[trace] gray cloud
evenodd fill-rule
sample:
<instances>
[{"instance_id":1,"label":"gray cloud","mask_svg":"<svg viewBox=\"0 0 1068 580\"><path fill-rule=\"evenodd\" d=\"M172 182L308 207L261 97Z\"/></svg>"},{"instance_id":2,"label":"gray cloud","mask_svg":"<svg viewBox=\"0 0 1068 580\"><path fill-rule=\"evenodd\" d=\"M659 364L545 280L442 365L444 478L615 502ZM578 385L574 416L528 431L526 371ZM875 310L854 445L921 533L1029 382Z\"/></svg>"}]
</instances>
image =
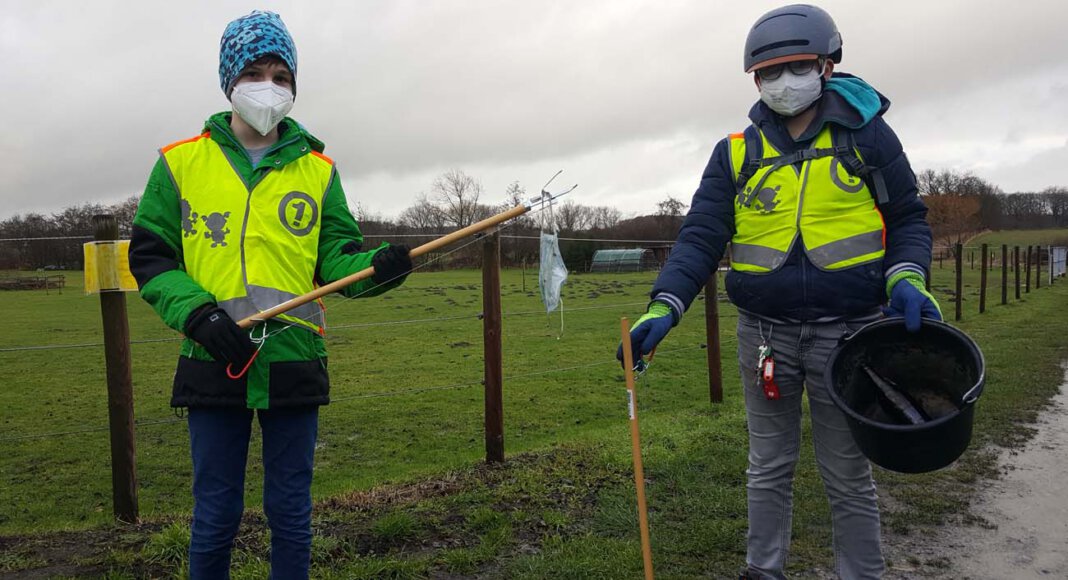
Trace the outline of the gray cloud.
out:
<instances>
[{"instance_id":1,"label":"gray cloud","mask_svg":"<svg viewBox=\"0 0 1068 580\"><path fill-rule=\"evenodd\" d=\"M229 107L217 84L217 41L225 22L258 6L278 11L284 17L299 48L299 92L293 115L322 139L341 169L349 195L370 210L395 216L443 169L458 167L482 179L493 202L514 179L533 191L559 167L582 186L574 195L582 203L611 204L628 212L648 212L667 193L688 199L716 140L743 127L756 90L741 70L741 47L750 23L777 2L724 3L603 0L586 2L450 1L384 1L355 3L333 2L94 2L76 10L67 2L21 2L6 5L0 17L0 90L5 95L6 129L0 136L0 215L35 210L50 211L75 202L119 199L140 192L159 146L197 133L206 115ZM845 40L844 70L861 75L895 102L888 116L917 168L944 167L972 170L1011 192L1065 183L1056 166L1040 161L1063 158L1068 132L1068 73L1060 28L1068 13L1062 2L869 2L840 0L822 3L836 18Z\"/></svg>"}]
</instances>

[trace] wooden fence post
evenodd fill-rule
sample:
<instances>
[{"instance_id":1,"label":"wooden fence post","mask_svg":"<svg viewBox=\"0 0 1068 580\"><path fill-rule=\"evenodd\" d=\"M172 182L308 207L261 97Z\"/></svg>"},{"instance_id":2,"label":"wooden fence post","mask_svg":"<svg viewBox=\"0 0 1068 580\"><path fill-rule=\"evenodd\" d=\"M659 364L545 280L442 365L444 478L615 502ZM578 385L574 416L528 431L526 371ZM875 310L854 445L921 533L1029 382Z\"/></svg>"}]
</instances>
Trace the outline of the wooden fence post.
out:
<instances>
[{"instance_id":1,"label":"wooden fence post","mask_svg":"<svg viewBox=\"0 0 1068 580\"><path fill-rule=\"evenodd\" d=\"M125 293L121 291L100 291L100 297L102 318L108 401L112 474L113 507L116 518L126 522L137 522L138 510L135 441L129 328ZM114 215L93 215L93 221L96 241L118 240L118 224Z\"/></svg>"},{"instance_id":2,"label":"wooden fence post","mask_svg":"<svg viewBox=\"0 0 1068 580\"><path fill-rule=\"evenodd\" d=\"M1047 249L1048 268L1047 269L1049 277L1049 284L1050 286L1054 285L1056 277L1054 275L1054 258L1052 250L1053 246L1048 244Z\"/></svg>"},{"instance_id":3,"label":"wooden fence post","mask_svg":"<svg viewBox=\"0 0 1068 580\"><path fill-rule=\"evenodd\" d=\"M1029 293L1031 284L1031 269L1032 247L1031 245L1028 245L1027 250L1025 261L1025 275L1024 279L1025 287L1025 293Z\"/></svg>"},{"instance_id":4,"label":"wooden fence post","mask_svg":"<svg viewBox=\"0 0 1068 580\"><path fill-rule=\"evenodd\" d=\"M955 289L956 295L955 320L960 321L962 317L962 306L963 302L962 283L962 278L963 274L962 270L963 260L962 252L963 248L959 241L955 247L956 254L955 257Z\"/></svg>"},{"instance_id":5,"label":"wooden fence post","mask_svg":"<svg viewBox=\"0 0 1068 580\"><path fill-rule=\"evenodd\" d=\"M1036 267L1035 288L1037 289L1041 287L1041 281L1042 249L1041 245L1036 245L1036 258L1035 263Z\"/></svg>"},{"instance_id":6,"label":"wooden fence post","mask_svg":"<svg viewBox=\"0 0 1068 580\"><path fill-rule=\"evenodd\" d=\"M721 354L718 309L718 301L717 280L718 272L714 270L711 274L705 286L704 292L705 296L705 311L707 354L710 399L711 403L719 403L723 402L722 381Z\"/></svg>"},{"instance_id":7,"label":"wooden fence post","mask_svg":"<svg viewBox=\"0 0 1068 580\"><path fill-rule=\"evenodd\" d=\"M983 243L981 250L981 273L980 288L979 311L980 315L985 312L987 283L988 263L989 256L988 251L987 244Z\"/></svg>"},{"instance_id":8,"label":"wooden fence post","mask_svg":"<svg viewBox=\"0 0 1068 580\"><path fill-rule=\"evenodd\" d=\"M1020 248L1018 245L1014 247L1013 253L1014 275L1015 297L1016 301L1021 299L1020 274Z\"/></svg>"},{"instance_id":9,"label":"wooden fence post","mask_svg":"<svg viewBox=\"0 0 1068 580\"><path fill-rule=\"evenodd\" d=\"M974 270L975 263L974 256L974 251L973 249L969 251L970 269Z\"/></svg>"},{"instance_id":10,"label":"wooden fence post","mask_svg":"<svg viewBox=\"0 0 1068 580\"><path fill-rule=\"evenodd\" d=\"M1007 304L1008 278L1008 248L1007 244L1002 244L1001 261L1001 275L1001 304L1003 305Z\"/></svg>"},{"instance_id":11,"label":"wooden fence post","mask_svg":"<svg viewBox=\"0 0 1068 580\"><path fill-rule=\"evenodd\" d=\"M502 321L500 279L500 235L495 227L484 238L482 263L484 347L485 436L486 454L486 462L504 462L504 442L502 384Z\"/></svg>"}]
</instances>

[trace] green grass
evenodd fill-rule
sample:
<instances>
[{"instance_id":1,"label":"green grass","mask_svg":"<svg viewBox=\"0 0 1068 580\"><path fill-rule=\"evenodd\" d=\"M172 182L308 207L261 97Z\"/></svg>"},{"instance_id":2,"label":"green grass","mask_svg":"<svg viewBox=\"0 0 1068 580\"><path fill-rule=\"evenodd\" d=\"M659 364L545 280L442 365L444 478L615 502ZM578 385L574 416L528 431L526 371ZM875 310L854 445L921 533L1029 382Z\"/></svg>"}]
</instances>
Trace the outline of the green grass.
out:
<instances>
[{"instance_id":1,"label":"green grass","mask_svg":"<svg viewBox=\"0 0 1068 580\"><path fill-rule=\"evenodd\" d=\"M622 376L612 358L622 315L640 315L653 274L573 276L565 288L565 334L558 338L559 318L520 313L540 310L531 275L524 293L519 271L503 272L505 370L505 466L483 465L480 298L478 271L414 275L403 288L381 298L352 302L328 301L331 326L455 316L469 318L428 323L334 329L329 342L334 402L322 412L315 484L315 578L419 578L448 575L502 578L616 578L641 576L641 562ZM5 370L0 419L0 536L18 534L15 542L0 542L0 569L24 569L81 558L81 577L171 576L182 571L177 556L190 511L188 441L183 422L142 425L137 430L140 506L147 523L134 529L112 523L107 431L24 439L11 438L106 426L105 386L100 348L0 353ZM698 303L664 344L638 391L654 557L659 577L668 578L729 577L744 560L746 431L736 369L733 308L721 302L724 404L708 405L702 305ZM988 364L987 388L978 406L973 448L951 469L915 477L877 471L888 533L912 533L966 511L972 486L996 471L986 444L1017 445L1033 431L1027 425L1056 390L1068 344L1056 329L1068 326L1068 285L1059 282L1001 306L999 290L988 290L987 314L977 315L978 271L965 269L963 328L981 344ZM74 279L64 293L8 292L11 332L0 335L0 347L100 341L98 300L78 293ZM829 512L809 443L804 444L796 478L791 577L823 578L830 561ZM136 414L141 420L173 419L167 404L177 342L133 345ZM250 508L235 555L235 578L264 576L268 536L259 505L262 472L255 440L250 456L246 503ZM174 337L134 295L129 298L133 339ZM953 319L952 276L948 260L932 284L947 317ZM464 387L416 392L412 389L472 383Z\"/></svg>"},{"instance_id":2,"label":"green grass","mask_svg":"<svg viewBox=\"0 0 1068 580\"><path fill-rule=\"evenodd\" d=\"M329 343L334 403L322 414L314 495L320 498L382 482L467 465L483 456L482 413L482 348L480 275L476 270L415 275L404 287L382 297L356 301L328 300L328 319L331 326L464 316L461 320L332 330ZM565 293L568 308L622 304L626 306L566 314L566 333L558 338L559 320L536 314L508 316L504 325L506 434L508 453L537 448L608 427L618 418L618 392L607 382L620 315L639 315L653 274L617 276L576 276ZM106 431L5 441L0 471L0 533L81 528L111 521L108 436ZM0 353L8 387L0 390L0 440L107 427L107 403L102 348L93 348ZM74 273L64 293L8 292L8 324L19 331L0 335L0 347L94 343L101 340L98 298L80 294L80 282ZM138 426L136 435L141 514L149 518L190 510L188 438L183 421ZM175 419L168 403L178 342L157 342L132 345L135 415L141 423ZM528 274L524 294L518 270L503 273L503 301L505 312L537 312L540 308L533 275ZM135 294L128 299L131 334L134 340L176 337ZM246 505L259 505L261 495L258 439L255 435L250 455ZM700 342L701 322L695 318L676 343L691 347ZM702 368L702 352L693 350L678 375ZM604 362L586 369L513 378L556 368ZM460 388L419 391L462 384Z\"/></svg>"},{"instance_id":3,"label":"green grass","mask_svg":"<svg viewBox=\"0 0 1068 580\"><path fill-rule=\"evenodd\" d=\"M145 562L168 565L181 564L186 560L190 537L190 530L188 525L180 522L175 522L150 537L142 552Z\"/></svg>"},{"instance_id":4,"label":"green grass","mask_svg":"<svg viewBox=\"0 0 1068 580\"><path fill-rule=\"evenodd\" d=\"M1000 248L1001 245L1006 244L1011 248L1015 245L1019 245L1025 250L1028 245L1045 245L1063 246L1068 245L1068 228L1055 228L1051 229L1025 230L1007 230L988 232L975 237L969 241L969 246L979 246L984 243L993 248Z\"/></svg>"}]
</instances>

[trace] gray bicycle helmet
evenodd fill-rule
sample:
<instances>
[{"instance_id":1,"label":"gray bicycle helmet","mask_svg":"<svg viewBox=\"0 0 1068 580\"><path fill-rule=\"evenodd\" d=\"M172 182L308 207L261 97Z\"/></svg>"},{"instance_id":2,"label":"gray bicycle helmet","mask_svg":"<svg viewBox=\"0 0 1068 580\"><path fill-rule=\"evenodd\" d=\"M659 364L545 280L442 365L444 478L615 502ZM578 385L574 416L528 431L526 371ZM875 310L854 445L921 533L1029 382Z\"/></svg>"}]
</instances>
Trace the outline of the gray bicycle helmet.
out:
<instances>
[{"instance_id":1,"label":"gray bicycle helmet","mask_svg":"<svg viewBox=\"0 0 1068 580\"><path fill-rule=\"evenodd\" d=\"M795 4L773 10L760 17L750 30L746 40L744 59L744 68L746 73L771 65L794 61L826 57L836 63L841 62L842 48L842 39L831 16L821 8L805 4Z\"/></svg>"}]
</instances>

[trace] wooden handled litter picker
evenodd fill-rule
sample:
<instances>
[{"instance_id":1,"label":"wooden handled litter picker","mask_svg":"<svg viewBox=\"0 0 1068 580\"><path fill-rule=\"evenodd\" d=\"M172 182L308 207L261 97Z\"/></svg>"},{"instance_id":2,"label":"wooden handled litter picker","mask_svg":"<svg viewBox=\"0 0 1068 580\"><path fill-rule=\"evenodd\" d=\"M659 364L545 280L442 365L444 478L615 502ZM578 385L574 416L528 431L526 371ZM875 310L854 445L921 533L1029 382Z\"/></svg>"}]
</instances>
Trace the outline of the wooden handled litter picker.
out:
<instances>
[{"instance_id":1,"label":"wooden handled litter picker","mask_svg":"<svg viewBox=\"0 0 1068 580\"><path fill-rule=\"evenodd\" d=\"M633 358L630 336L629 323L627 318L622 318L621 322L622 344L627 392L628 392L628 407L631 431L632 451L636 487L637 491L640 533L644 566L645 579L650 580L654 579L644 482L644 478L641 455L635 386L635 362Z\"/></svg>"},{"instance_id":2,"label":"wooden handled litter picker","mask_svg":"<svg viewBox=\"0 0 1068 580\"><path fill-rule=\"evenodd\" d=\"M563 192L553 195L543 195L511 209L485 219L410 250L409 256L413 258L429 253L526 213L536 206L549 203L573 190L573 187ZM341 290L346 286L370 277L374 274L374 267L369 267L336 281L321 286L310 292L294 298L241 320L237 324L242 328L248 328L327 295Z\"/></svg>"}]
</instances>

